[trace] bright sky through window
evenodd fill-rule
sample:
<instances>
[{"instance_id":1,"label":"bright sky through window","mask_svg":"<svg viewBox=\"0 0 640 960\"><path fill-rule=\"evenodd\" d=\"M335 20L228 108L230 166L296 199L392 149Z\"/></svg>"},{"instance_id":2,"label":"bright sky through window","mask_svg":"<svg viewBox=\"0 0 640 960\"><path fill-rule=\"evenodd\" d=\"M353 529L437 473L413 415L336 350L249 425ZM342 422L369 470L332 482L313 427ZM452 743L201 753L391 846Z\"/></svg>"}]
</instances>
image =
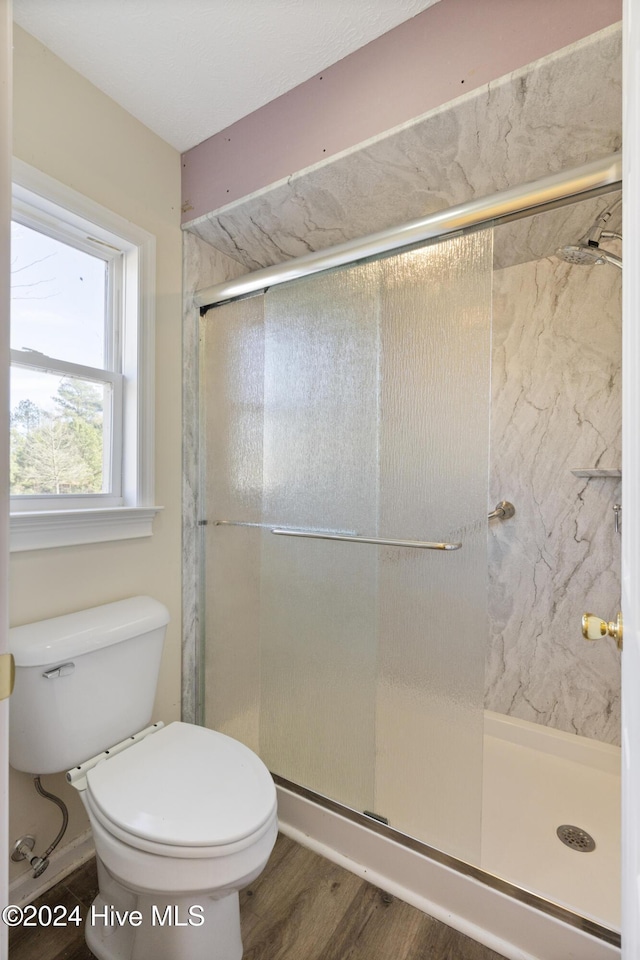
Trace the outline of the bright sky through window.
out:
<instances>
[{"instance_id":1,"label":"bright sky through window","mask_svg":"<svg viewBox=\"0 0 640 960\"><path fill-rule=\"evenodd\" d=\"M99 368L104 366L105 309L106 291L106 265L104 260L14 222L12 226L12 293L11 348L16 349L33 349L52 357Z\"/></svg>"},{"instance_id":2,"label":"bright sky through window","mask_svg":"<svg viewBox=\"0 0 640 960\"><path fill-rule=\"evenodd\" d=\"M52 370L19 365L14 358L11 371L11 495L48 495L110 493L112 479L107 468L111 460L110 432L105 433L105 385L76 377L52 363ZM11 344L13 350L38 352L56 361L103 369L106 361L105 334L109 326L106 322L107 267L106 260L14 221L12 225L12 291ZM107 411L111 414L111 392Z\"/></svg>"}]
</instances>

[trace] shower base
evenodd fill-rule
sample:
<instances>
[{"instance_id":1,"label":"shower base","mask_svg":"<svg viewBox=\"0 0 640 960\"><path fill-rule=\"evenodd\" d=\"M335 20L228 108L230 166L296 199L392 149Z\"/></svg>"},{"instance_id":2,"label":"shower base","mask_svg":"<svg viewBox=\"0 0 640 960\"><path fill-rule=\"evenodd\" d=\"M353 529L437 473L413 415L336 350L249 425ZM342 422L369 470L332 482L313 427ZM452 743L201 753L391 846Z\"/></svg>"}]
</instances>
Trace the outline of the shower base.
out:
<instances>
[{"instance_id":1,"label":"shower base","mask_svg":"<svg viewBox=\"0 0 640 960\"><path fill-rule=\"evenodd\" d=\"M285 834L513 960L567 960L567 956L588 960L617 960L619 956L619 831L620 755L619 748L489 712L485 715L482 856L481 870L467 866L317 794L277 778L280 828ZM592 835L596 845L591 853L565 847L556 834L557 827L569 824Z\"/></svg>"},{"instance_id":2,"label":"shower base","mask_svg":"<svg viewBox=\"0 0 640 960\"><path fill-rule=\"evenodd\" d=\"M490 712L485 712L482 842L481 865L483 869L616 930L620 928L620 748ZM589 852L564 846L556 832L561 825L572 825L590 834L595 841L595 850Z\"/></svg>"}]
</instances>

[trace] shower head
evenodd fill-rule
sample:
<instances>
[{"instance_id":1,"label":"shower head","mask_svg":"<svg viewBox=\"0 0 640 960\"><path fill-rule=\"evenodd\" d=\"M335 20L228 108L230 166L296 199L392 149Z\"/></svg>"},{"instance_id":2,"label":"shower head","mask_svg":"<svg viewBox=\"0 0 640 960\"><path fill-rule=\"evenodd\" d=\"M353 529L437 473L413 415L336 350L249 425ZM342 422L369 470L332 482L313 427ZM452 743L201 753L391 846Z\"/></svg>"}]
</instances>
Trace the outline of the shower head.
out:
<instances>
[{"instance_id":1,"label":"shower head","mask_svg":"<svg viewBox=\"0 0 640 960\"><path fill-rule=\"evenodd\" d=\"M622 239L619 233L606 232L604 228L611 217L613 212L621 202L621 197L614 201L610 206L601 212L582 238L575 244L566 245L556 250L556 256L568 263L576 265L590 265L610 263L622 269L622 261L620 257L601 248L599 244L602 239Z\"/></svg>"},{"instance_id":2,"label":"shower head","mask_svg":"<svg viewBox=\"0 0 640 960\"><path fill-rule=\"evenodd\" d=\"M610 263L622 269L622 262L621 258L614 254L600 248L598 244L593 242L589 243L582 240L576 244L563 246L556 251L556 256L564 261L574 265L590 265Z\"/></svg>"}]
</instances>

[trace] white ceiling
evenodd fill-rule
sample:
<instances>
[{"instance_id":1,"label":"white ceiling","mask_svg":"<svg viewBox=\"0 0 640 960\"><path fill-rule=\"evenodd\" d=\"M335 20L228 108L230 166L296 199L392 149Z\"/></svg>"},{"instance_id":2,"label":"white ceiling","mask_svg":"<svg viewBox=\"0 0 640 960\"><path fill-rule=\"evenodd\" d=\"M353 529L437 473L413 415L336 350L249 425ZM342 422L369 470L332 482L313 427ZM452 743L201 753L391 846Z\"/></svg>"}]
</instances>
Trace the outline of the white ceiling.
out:
<instances>
[{"instance_id":1,"label":"white ceiling","mask_svg":"<svg viewBox=\"0 0 640 960\"><path fill-rule=\"evenodd\" d=\"M439 0L12 0L16 22L170 144L183 152L301 83L337 61L430 6Z\"/></svg>"}]
</instances>

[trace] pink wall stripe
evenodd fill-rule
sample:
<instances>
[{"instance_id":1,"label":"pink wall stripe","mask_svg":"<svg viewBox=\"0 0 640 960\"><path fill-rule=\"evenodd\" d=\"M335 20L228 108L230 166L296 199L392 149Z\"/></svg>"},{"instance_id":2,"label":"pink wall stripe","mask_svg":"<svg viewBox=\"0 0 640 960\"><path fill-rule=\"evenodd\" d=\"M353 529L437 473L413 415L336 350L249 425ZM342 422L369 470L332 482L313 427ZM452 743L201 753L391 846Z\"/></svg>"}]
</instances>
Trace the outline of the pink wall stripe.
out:
<instances>
[{"instance_id":1,"label":"pink wall stripe","mask_svg":"<svg viewBox=\"0 0 640 960\"><path fill-rule=\"evenodd\" d=\"M183 222L188 222L366 140L622 19L622 0L443 0L185 153L182 172Z\"/></svg>"}]
</instances>

